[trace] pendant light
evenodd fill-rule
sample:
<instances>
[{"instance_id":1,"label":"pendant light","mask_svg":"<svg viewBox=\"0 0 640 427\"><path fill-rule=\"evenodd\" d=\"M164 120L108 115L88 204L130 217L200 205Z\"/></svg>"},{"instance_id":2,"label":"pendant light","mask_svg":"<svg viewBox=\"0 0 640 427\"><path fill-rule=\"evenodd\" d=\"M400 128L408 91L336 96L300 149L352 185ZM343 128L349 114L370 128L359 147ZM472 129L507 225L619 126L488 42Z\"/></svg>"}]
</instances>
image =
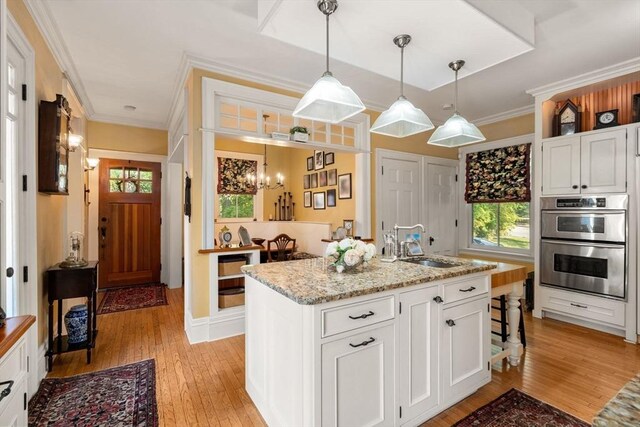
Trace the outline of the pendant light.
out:
<instances>
[{"instance_id":1,"label":"pendant light","mask_svg":"<svg viewBox=\"0 0 640 427\"><path fill-rule=\"evenodd\" d=\"M377 119L371 128L370 132L386 135L399 138L405 137L429 130L434 128L434 126L426 114L421 110L417 108L404 96L403 87L403 76L404 48L408 45L411 40L411 36L406 34L396 36L393 40L394 44L401 49L400 84L400 95L390 108L383 112Z\"/></svg>"},{"instance_id":2,"label":"pendant light","mask_svg":"<svg viewBox=\"0 0 640 427\"><path fill-rule=\"evenodd\" d=\"M319 0L317 4L318 8L326 17L326 71L322 76L302 98L297 105L293 113L293 117L332 123L336 124L365 110L365 106L352 89L343 85L335 78L329 70L329 16L337 10L338 5L337 0Z\"/></svg>"},{"instance_id":3,"label":"pendant light","mask_svg":"<svg viewBox=\"0 0 640 427\"><path fill-rule=\"evenodd\" d=\"M458 87L458 72L465 64L465 60L457 60L449 63L449 66L455 73L454 113L443 125L438 127L427 142L428 144L449 147L457 147L469 144L483 141L486 139L476 126L468 121L458 113L457 109Z\"/></svg>"}]
</instances>

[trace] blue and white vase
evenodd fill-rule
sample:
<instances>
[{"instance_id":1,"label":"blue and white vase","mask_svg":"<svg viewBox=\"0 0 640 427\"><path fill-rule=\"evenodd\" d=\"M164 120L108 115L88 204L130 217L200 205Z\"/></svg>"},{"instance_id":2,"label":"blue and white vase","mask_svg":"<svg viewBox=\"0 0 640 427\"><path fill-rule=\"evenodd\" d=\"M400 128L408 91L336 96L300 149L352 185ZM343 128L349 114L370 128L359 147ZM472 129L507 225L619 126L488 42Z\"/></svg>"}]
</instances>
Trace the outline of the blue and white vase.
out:
<instances>
[{"instance_id":1,"label":"blue and white vase","mask_svg":"<svg viewBox=\"0 0 640 427\"><path fill-rule=\"evenodd\" d=\"M66 314L64 319L68 337L68 344L79 344L87 341L87 325L88 315L87 306L84 304L72 306Z\"/></svg>"}]
</instances>

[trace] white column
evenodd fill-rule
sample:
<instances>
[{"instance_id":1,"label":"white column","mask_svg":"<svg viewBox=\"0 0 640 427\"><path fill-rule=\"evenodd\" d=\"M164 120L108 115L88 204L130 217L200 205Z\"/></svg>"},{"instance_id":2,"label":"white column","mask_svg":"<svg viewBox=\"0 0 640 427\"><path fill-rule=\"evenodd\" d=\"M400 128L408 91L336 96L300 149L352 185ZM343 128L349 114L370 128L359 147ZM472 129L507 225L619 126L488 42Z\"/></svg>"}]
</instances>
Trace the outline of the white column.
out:
<instances>
[{"instance_id":1,"label":"white column","mask_svg":"<svg viewBox=\"0 0 640 427\"><path fill-rule=\"evenodd\" d=\"M507 341L507 347L509 351L508 361L513 366L518 366L520 362L520 358L523 351L523 347L519 337L520 311L520 301L523 291L523 284L519 282L517 283L513 283L511 291L507 296L507 311L509 327L509 335Z\"/></svg>"}]
</instances>

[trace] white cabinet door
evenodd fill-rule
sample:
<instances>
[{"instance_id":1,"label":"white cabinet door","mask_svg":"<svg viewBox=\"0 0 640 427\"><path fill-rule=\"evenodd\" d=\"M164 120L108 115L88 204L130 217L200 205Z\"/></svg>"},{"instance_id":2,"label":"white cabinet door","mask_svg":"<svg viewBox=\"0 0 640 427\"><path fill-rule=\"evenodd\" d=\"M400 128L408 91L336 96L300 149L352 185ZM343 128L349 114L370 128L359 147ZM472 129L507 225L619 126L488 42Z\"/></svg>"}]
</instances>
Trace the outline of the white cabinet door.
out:
<instances>
[{"instance_id":1,"label":"white cabinet door","mask_svg":"<svg viewBox=\"0 0 640 427\"><path fill-rule=\"evenodd\" d=\"M28 426L28 417L27 408L24 407L26 392L26 376L22 380L12 386L10 394L3 399L8 403L3 402L2 408L0 411L0 426L13 427ZM1 390L5 389L7 385L3 385Z\"/></svg>"},{"instance_id":2,"label":"white cabinet door","mask_svg":"<svg viewBox=\"0 0 640 427\"><path fill-rule=\"evenodd\" d=\"M390 426L395 424L394 395L395 384L394 341L394 325L390 325L322 344L322 426Z\"/></svg>"},{"instance_id":3,"label":"white cabinet door","mask_svg":"<svg viewBox=\"0 0 640 427\"><path fill-rule=\"evenodd\" d=\"M543 150L542 154L543 162L543 174L542 172L543 186L542 193L546 195L565 194L580 194L580 137L576 136L556 141L548 141L543 143Z\"/></svg>"},{"instance_id":4,"label":"white cabinet door","mask_svg":"<svg viewBox=\"0 0 640 427\"><path fill-rule=\"evenodd\" d=\"M445 405L458 400L470 394L477 388L490 380L490 371L491 343L488 306L489 297L472 301L450 308L445 308L442 312L442 334L441 371L443 375L443 401Z\"/></svg>"},{"instance_id":5,"label":"white cabinet door","mask_svg":"<svg viewBox=\"0 0 640 427\"><path fill-rule=\"evenodd\" d=\"M610 132L593 134L581 137L581 194L591 194L613 192L626 192L626 129L619 129Z\"/></svg>"},{"instance_id":6,"label":"white cabinet door","mask_svg":"<svg viewBox=\"0 0 640 427\"><path fill-rule=\"evenodd\" d=\"M433 299L438 296L439 286L427 288L400 294L401 311L399 315L399 347L398 351L399 399L399 404L402 409L402 415L401 422L407 421L436 407L438 403L438 315L439 304Z\"/></svg>"}]
</instances>

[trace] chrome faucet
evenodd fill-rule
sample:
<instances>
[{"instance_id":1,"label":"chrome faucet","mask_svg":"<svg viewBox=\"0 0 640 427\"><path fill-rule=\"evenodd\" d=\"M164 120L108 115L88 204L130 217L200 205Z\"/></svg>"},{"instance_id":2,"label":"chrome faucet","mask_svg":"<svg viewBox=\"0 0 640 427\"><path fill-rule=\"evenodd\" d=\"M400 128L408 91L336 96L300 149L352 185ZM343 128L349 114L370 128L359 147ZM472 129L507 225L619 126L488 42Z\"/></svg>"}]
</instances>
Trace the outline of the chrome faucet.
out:
<instances>
[{"instance_id":1,"label":"chrome faucet","mask_svg":"<svg viewBox=\"0 0 640 427\"><path fill-rule=\"evenodd\" d=\"M425 227L421 224L417 224L412 226L398 226L396 223L394 226L394 237L396 249L396 253L399 259L405 258L407 257L406 250L405 241L399 242L399 230L412 230L419 227L424 235L425 231Z\"/></svg>"}]
</instances>

